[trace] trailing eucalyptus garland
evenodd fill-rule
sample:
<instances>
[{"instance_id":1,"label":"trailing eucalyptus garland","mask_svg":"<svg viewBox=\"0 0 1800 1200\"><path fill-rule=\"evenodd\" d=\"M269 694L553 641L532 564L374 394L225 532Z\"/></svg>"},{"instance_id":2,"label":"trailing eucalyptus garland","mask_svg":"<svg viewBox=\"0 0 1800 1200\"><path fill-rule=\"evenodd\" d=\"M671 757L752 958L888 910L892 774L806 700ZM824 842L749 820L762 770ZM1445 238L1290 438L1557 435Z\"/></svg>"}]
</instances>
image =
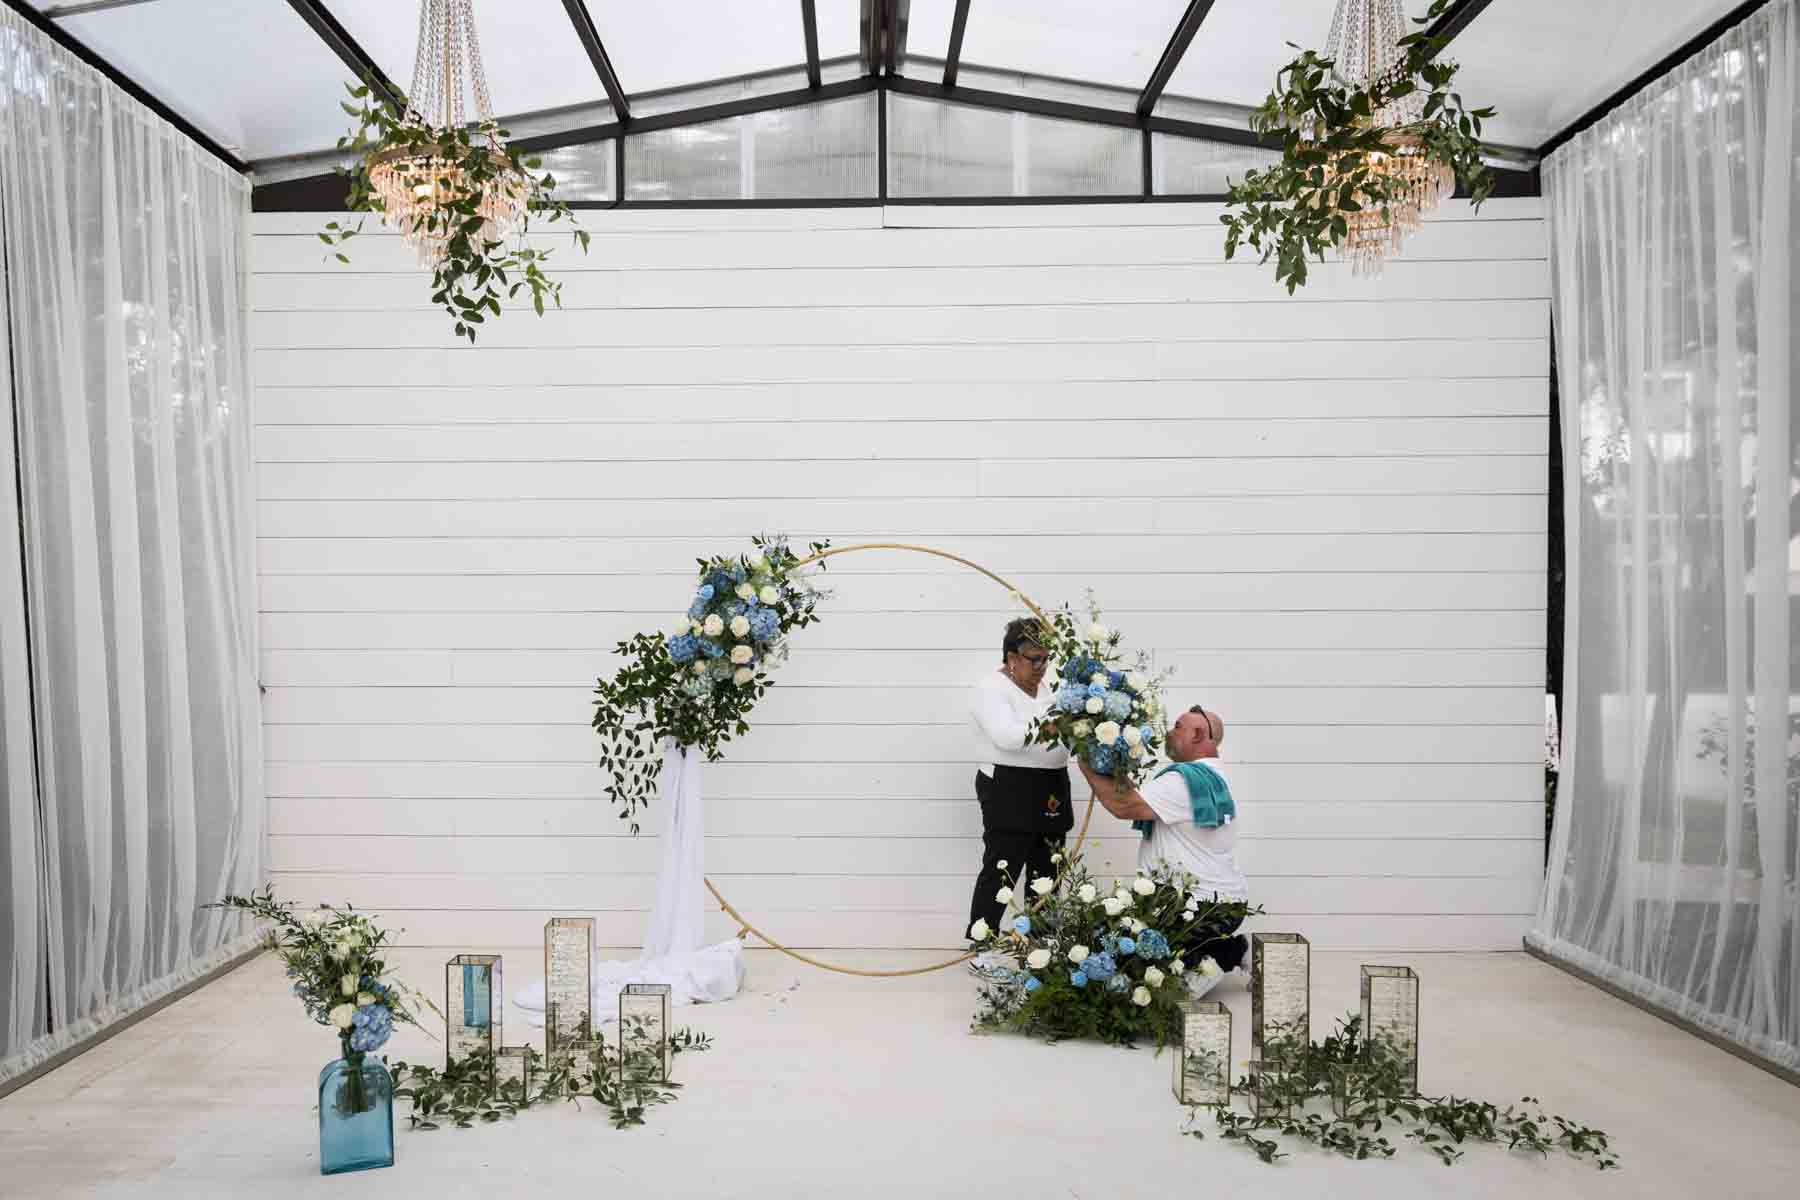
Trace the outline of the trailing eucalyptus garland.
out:
<instances>
[{"instance_id":1,"label":"trailing eucalyptus garland","mask_svg":"<svg viewBox=\"0 0 1800 1200\"><path fill-rule=\"evenodd\" d=\"M1403 141L1422 160L1449 169L1478 208L1496 182L1482 160L1481 126L1493 108L1468 109L1450 86L1459 66L1436 58L1448 40L1420 31L1397 41L1403 56L1395 70L1356 88L1334 80L1334 60L1307 49L1278 72L1275 88L1248 118L1252 130L1282 137L1282 160L1268 169L1248 171L1228 192L1225 256L1229 261L1243 241L1261 253L1261 263L1276 258L1276 277L1291 293L1307 281L1309 258L1319 258L1349 237L1352 214L1380 211L1401 200L1409 185L1383 167ZM1398 104L1423 93L1422 117L1396 125L1380 119ZM1452 0L1437 0L1417 24L1434 22Z\"/></svg>"},{"instance_id":2,"label":"trailing eucalyptus garland","mask_svg":"<svg viewBox=\"0 0 1800 1200\"><path fill-rule=\"evenodd\" d=\"M508 132L489 119L473 126L435 127L410 109L404 110L366 84L347 87L354 102L340 105L358 123L352 134L338 138L337 148L358 153L356 162L337 171L349 180L348 210L385 218L385 202L371 178L372 169L400 157L433 158L444 165L420 231L444 244L442 256L433 262L432 300L452 318L455 334L473 343L483 322L501 314L501 302L529 289L535 313L543 316L546 298L560 307L561 285L541 270L552 251L531 248L525 240L534 217L549 223L574 219L567 203L554 197L555 177L534 174L542 164L506 143ZM512 245L484 234L487 224L479 208L491 188L522 194L523 206ZM364 226L331 221L318 236L343 264L350 261L342 249ZM577 227L572 232L584 254L591 235Z\"/></svg>"},{"instance_id":3,"label":"trailing eucalyptus garland","mask_svg":"<svg viewBox=\"0 0 1800 1200\"><path fill-rule=\"evenodd\" d=\"M1358 1015L1339 1020L1336 1031L1318 1043L1278 1038L1265 1044L1264 1060L1279 1060L1281 1071L1239 1080L1238 1089L1254 1096L1255 1115L1244 1115L1225 1105L1214 1110L1220 1137L1253 1151L1262 1162L1271 1164L1286 1155L1279 1137L1294 1138L1353 1159L1392 1158L1398 1149L1390 1133L1423 1147L1448 1166L1461 1160L1469 1144L1484 1143L1546 1155L1557 1148L1602 1170L1618 1168L1606 1133L1542 1110L1539 1100L1529 1096L1505 1107L1470 1099L1412 1095L1405 1060L1381 1041L1363 1038ZM1306 1109L1330 1101L1331 1115ZM1188 1135L1204 1140L1205 1132L1189 1128Z\"/></svg>"},{"instance_id":4,"label":"trailing eucalyptus garland","mask_svg":"<svg viewBox=\"0 0 1800 1200\"><path fill-rule=\"evenodd\" d=\"M531 1086L515 1078L494 1086L495 1066L491 1053L482 1051L449 1062L443 1071L397 1061L392 1068L396 1095L412 1102L407 1117L410 1128L426 1131L496 1123L534 1107L560 1102L578 1103L592 1098L606 1108L616 1129L646 1125L645 1116L649 1108L673 1102L682 1085L622 1076L613 1057L604 1053L604 1039L598 1039L602 1048L589 1060L597 1065L590 1071L579 1071L560 1061L542 1067L541 1056L531 1049ZM714 1044L710 1035L684 1027L670 1033L670 1048L674 1053L708 1051Z\"/></svg>"}]
</instances>

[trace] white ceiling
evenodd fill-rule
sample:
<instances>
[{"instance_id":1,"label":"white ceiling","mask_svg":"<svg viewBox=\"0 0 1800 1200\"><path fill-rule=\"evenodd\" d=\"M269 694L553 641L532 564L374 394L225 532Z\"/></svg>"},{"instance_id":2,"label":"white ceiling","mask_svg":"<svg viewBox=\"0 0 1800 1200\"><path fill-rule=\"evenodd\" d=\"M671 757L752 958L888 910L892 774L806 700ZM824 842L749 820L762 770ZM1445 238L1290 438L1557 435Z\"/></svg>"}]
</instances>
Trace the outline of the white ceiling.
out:
<instances>
[{"instance_id":1,"label":"white ceiling","mask_svg":"<svg viewBox=\"0 0 1800 1200\"><path fill-rule=\"evenodd\" d=\"M348 124L338 105L348 73L284 0L154 0L59 20L66 30L234 153L251 160L329 149ZM1470 107L1491 103L1500 113L1485 131L1491 142L1536 147L1733 7L1734 0L1495 0L1452 44L1446 56L1463 64L1457 87ZM805 56L798 0L587 0L594 23L628 94L797 65ZM1124 87L1142 87L1185 8L1184 0L972 0L963 49L964 63ZM1248 106L1260 101L1296 43L1322 49L1336 0L1217 0L1168 88L1171 94ZM475 10L494 107L501 115L604 102L604 93L559 0L476 0ZM402 89L411 82L417 0L324 0L331 12ZM912 0L908 53L940 60L947 51L954 0ZM859 0L816 0L822 57L853 54L858 40ZM1405 0L1409 13L1422 13L1431 0Z\"/></svg>"}]
</instances>

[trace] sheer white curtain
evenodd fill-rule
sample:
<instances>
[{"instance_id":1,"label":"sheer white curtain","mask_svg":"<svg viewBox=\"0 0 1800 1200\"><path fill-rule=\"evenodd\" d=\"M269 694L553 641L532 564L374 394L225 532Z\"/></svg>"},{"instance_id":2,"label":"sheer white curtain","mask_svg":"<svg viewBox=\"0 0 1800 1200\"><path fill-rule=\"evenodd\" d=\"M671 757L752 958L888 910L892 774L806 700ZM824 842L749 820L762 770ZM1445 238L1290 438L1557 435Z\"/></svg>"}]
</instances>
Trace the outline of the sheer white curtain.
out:
<instances>
[{"instance_id":1,"label":"sheer white curtain","mask_svg":"<svg viewBox=\"0 0 1800 1200\"><path fill-rule=\"evenodd\" d=\"M1793 366L1796 307L1800 13L1794 0L1776 0L1545 162L1567 483L1568 614L1562 788L1536 945L1783 1066L1800 1068L1800 820L1800 674L1795 668L1800 548L1795 539L1800 387Z\"/></svg>"},{"instance_id":2,"label":"sheer white curtain","mask_svg":"<svg viewBox=\"0 0 1800 1200\"><path fill-rule=\"evenodd\" d=\"M0 11L0 216L3 220L13 405L4 491L21 492L24 608L18 612L19 546L0 533L0 730L3 734L7 881L3 1080L234 955L246 945L243 923L200 906L262 879L263 805L255 665L251 467L243 260L248 204L247 182L6 9ZM29 707L19 636L29 629ZM21 529L0 506L8 531Z\"/></svg>"}]
</instances>

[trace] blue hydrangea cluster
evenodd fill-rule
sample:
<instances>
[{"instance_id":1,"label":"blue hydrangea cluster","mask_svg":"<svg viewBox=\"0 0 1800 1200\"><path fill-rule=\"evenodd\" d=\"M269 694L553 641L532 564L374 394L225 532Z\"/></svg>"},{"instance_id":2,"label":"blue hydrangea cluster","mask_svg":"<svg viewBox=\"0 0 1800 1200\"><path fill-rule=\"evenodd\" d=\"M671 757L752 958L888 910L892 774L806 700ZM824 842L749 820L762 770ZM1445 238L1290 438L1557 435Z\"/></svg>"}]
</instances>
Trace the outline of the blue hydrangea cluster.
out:
<instances>
[{"instance_id":1,"label":"blue hydrangea cluster","mask_svg":"<svg viewBox=\"0 0 1800 1200\"><path fill-rule=\"evenodd\" d=\"M1115 974L1107 979L1106 986L1109 991L1116 993L1126 993L1132 986L1131 980L1123 974Z\"/></svg>"},{"instance_id":2,"label":"blue hydrangea cluster","mask_svg":"<svg viewBox=\"0 0 1800 1200\"><path fill-rule=\"evenodd\" d=\"M1130 936L1121 936L1117 942L1119 956L1129 956L1137 950L1137 941Z\"/></svg>"},{"instance_id":3,"label":"blue hydrangea cluster","mask_svg":"<svg viewBox=\"0 0 1800 1200\"><path fill-rule=\"evenodd\" d=\"M349 1040L351 1050L365 1053L377 1050L387 1042L392 1032L392 1013L385 1005L377 1003L358 1007L353 1018Z\"/></svg>"},{"instance_id":4,"label":"blue hydrangea cluster","mask_svg":"<svg viewBox=\"0 0 1800 1200\"><path fill-rule=\"evenodd\" d=\"M1113 978L1117 971L1117 963L1112 953L1104 950L1089 954L1080 966L1078 973L1084 975L1088 981L1103 981Z\"/></svg>"},{"instance_id":5,"label":"blue hydrangea cluster","mask_svg":"<svg viewBox=\"0 0 1800 1200\"><path fill-rule=\"evenodd\" d=\"M1170 956L1171 946L1164 935L1154 929L1145 929L1136 936L1136 952L1139 957L1151 961L1159 961Z\"/></svg>"}]
</instances>

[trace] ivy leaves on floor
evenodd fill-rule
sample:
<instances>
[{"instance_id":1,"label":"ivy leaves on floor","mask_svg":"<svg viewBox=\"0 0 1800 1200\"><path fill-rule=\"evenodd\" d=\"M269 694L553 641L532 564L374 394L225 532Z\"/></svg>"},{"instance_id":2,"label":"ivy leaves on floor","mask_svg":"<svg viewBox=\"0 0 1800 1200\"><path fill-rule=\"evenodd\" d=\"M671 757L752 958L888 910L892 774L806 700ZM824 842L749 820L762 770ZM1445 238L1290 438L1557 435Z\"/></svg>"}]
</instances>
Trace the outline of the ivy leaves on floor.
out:
<instances>
[{"instance_id":1,"label":"ivy leaves on floor","mask_svg":"<svg viewBox=\"0 0 1800 1200\"><path fill-rule=\"evenodd\" d=\"M639 1077L637 1072L621 1072L616 1055L607 1052L603 1041L595 1041L592 1053L575 1060L560 1054L548 1059L532 1050L529 1054L532 1069L526 1081L513 1078L495 1085L495 1061L486 1051L451 1061L443 1070L396 1061L391 1068L397 1096L409 1100L408 1127L423 1131L497 1123L525 1111L560 1102L576 1104L589 1099L604 1107L616 1129L644 1126L649 1109L676 1101L682 1084ZM711 1035L683 1027L669 1035L671 1053L710 1051L714 1045Z\"/></svg>"}]
</instances>

